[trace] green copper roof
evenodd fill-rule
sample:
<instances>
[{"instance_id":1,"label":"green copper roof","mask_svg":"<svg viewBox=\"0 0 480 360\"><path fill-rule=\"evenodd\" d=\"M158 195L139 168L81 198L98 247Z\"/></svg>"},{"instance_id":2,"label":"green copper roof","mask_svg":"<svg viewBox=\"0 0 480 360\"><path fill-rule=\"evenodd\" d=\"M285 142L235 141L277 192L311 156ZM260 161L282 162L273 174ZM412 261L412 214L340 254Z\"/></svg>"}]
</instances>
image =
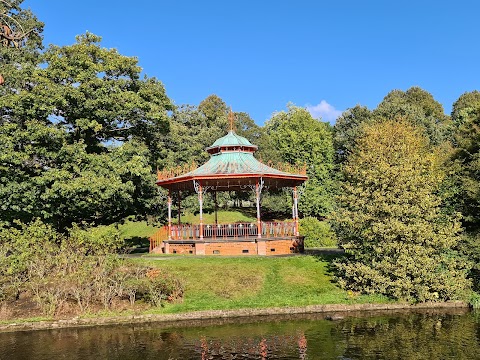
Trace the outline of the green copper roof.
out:
<instances>
[{"instance_id":1,"label":"green copper roof","mask_svg":"<svg viewBox=\"0 0 480 360\"><path fill-rule=\"evenodd\" d=\"M264 174L287 175L292 175L270 167L258 161L251 152L234 151L228 152L229 151L215 154L204 164L198 168L182 176L203 176L217 174L215 175L236 174Z\"/></svg>"},{"instance_id":2,"label":"green copper roof","mask_svg":"<svg viewBox=\"0 0 480 360\"><path fill-rule=\"evenodd\" d=\"M255 146L250 143L250 141L243 137L238 135L232 130L230 130L227 135L224 136L216 140L212 146L210 148L216 147L219 146L237 146L241 145L246 146Z\"/></svg>"},{"instance_id":3,"label":"green copper roof","mask_svg":"<svg viewBox=\"0 0 480 360\"><path fill-rule=\"evenodd\" d=\"M178 173L167 171L166 176L159 173L157 183L157 185L161 186L170 190L189 191L197 191L195 187L195 180L201 181L203 186L212 189L220 189L244 190L246 186L252 186L257 184L261 177L268 188L277 188L297 186L305 182L308 178L304 173L300 174L292 173L300 169L292 169L287 166L284 171L276 169L262 163L252 155L258 146L252 144L245 138L236 134L232 129L227 135L219 139L210 147L206 149L211 155L210 159L203 165L193 170L186 173Z\"/></svg>"}]
</instances>

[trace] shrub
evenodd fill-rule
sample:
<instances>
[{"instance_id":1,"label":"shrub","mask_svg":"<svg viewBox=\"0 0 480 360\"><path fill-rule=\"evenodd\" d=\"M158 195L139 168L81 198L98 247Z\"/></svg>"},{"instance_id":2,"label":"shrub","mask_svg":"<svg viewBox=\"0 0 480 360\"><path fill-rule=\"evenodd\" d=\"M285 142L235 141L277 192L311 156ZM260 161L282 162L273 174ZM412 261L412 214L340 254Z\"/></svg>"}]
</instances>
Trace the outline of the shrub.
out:
<instances>
[{"instance_id":1,"label":"shrub","mask_svg":"<svg viewBox=\"0 0 480 360\"><path fill-rule=\"evenodd\" d=\"M44 314L56 315L64 303L76 304L79 312L84 312L102 306L106 309L110 308L116 299L129 299L132 306L136 299L143 299L155 306L160 306L166 301L173 301L183 296L183 285L173 276L148 267L130 264L115 253L120 243L115 229L108 227L84 229L74 226L70 233L70 237L63 237L48 226L36 221L28 225L20 224L18 229L0 230L0 239L4 240L0 245L0 296L0 300L15 300L20 292L28 292Z\"/></svg>"},{"instance_id":2,"label":"shrub","mask_svg":"<svg viewBox=\"0 0 480 360\"><path fill-rule=\"evenodd\" d=\"M305 236L305 247L309 248L316 247L333 247L337 245L337 243L335 235L331 228L329 223L325 221L321 221L314 217L306 217L301 219L299 225L299 230L301 235Z\"/></svg>"},{"instance_id":3,"label":"shrub","mask_svg":"<svg viewBox=\"0 0 480 360\"><path fill-rule=\"evenodd\" d=\"M74 224L72 228L69 232L69 237L67 241L63 241L65 246L73 246L85 252L85 255L96 255L111 254L116 252L124 245L124 241L120 235L120 231L112 225L108 226L100 226L84 229L80 228L78 225Z\"/></svg>"},{"instance_id":4,"label":"shrub","mask_svg":"<svg viewBox=\"0 0 480 360\"><path fill-rule=\"evenodd\" d=\"M459 249L460 253L466 257L470 262L472 264L472 268L470 269L469 276L473 283L473 289L480 294L480 232L463 235L462 242L459 243Z\"/></svg>"},{"instance_id":5,"label":"shrub","mask_svg":"<svg viewBox=\"0 0 480 360\"><path fill-rule=\"evenodd\" d=\"M349 156L343 170L344 182L338 198L338 210L332 215L337 237L349 256L336 265L340 285L347 289L367 293L380 293L396 299L421 302L430 301L443 301L461 298L470 286L470 280L465 278L470 266L455 250L460 241L461 225L458 214L448 215L442 211L439 189L445 176L442 151L432 147L420 129L414 127L403 119L379 121L364 128L363 135L357 139L356 146Z\"/></svg>"}]
</instances>

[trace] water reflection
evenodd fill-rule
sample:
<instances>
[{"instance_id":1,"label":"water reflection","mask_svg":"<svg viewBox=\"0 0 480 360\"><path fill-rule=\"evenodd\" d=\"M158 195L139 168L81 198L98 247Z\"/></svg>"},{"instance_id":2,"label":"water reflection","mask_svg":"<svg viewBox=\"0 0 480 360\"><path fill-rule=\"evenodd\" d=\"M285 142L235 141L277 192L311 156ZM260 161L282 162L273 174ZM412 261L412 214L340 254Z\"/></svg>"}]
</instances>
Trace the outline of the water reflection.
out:
<instances>
[{"instance_id":1,"label":"water reflection","mask_svg":"<svg viewBox=\"0 0 480 360\"><path fill-rule=\"evenodd\" d=\"M6 333L0 333L0 360L41 359L124 359L128 360L147 359L203 359L401 359L480 359L480 316L459 311L446 313L429 311L406 314L358 314L334 321L327 320L323 314L304 316L235 319L194 323L187 327L182 323L126 326Z\"/></svg>"},{"instance_id":2,"label":"water reflection","mask_svg":"<svg viewBox=\"0 0 480 360\"><path fill-rule=\"evenodd\" d=\"M201 348L201 360L214 359L260 359L264 360L274 358L283 358L306 359L307 341L304 333L299 330L298 334L292 335L267 336L261 337L235 337L219 341L219 339L209 339L202 337L196 346Z\"/></svg>"}]
</instances>

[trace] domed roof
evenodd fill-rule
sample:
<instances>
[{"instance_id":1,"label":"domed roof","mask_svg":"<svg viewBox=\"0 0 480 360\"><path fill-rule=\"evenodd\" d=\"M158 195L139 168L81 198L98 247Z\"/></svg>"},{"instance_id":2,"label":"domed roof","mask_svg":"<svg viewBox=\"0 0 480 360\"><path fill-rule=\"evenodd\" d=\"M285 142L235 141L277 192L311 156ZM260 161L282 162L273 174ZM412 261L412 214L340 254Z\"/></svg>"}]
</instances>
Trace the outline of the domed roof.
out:
<instances>
[{"instance_id":1,"label":"domed roof","mask_svg":"<svg viewBox=\"0 0 480 360\"><path fill-rule=\"evenodd\" d=\"M228 134L216 140L211 146L206 149L207 151L212 150L217 148L234 147L244 147L253 148L255 151L257 148L257 146L252 144L248 139L237 134L233 130L229 130Z\"/></svg>"},{"instance_id":2,"label":"domed roof","mask_svg":"<svg viewBox=\"0 0 480 360\"><path fill-rule=\"evenodd\" d=\"M252 146L251 142L247 139L237 134L232 130L230 130L227 135L224 136L216 140L212 146L210 147L221 146L234 146L241 145Z\"/></svg>"}]
</instances>

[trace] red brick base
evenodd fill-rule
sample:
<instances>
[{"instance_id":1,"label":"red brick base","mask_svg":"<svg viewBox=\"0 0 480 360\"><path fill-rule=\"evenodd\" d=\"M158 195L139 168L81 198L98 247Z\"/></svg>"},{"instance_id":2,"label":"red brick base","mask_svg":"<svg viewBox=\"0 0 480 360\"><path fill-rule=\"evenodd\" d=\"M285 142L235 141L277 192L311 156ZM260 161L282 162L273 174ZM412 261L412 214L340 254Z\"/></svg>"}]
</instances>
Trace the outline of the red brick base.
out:
<instances>
[{"instance_id":1,"label":"red brick base","mask_svg":"<svg viewBox=\"0 0 480 360\"><path fill-rule=\"evenodd\" d=\"M298 238L280 239L255 239L243 240L221 241L209 241L207 238L203 241L164 241L162 249L156 248L151 252L157 253L178 254L205 255L224 255L228 256L249 255L282 255L303 252L303 237Z\"/></svg>"}]
</instances>

